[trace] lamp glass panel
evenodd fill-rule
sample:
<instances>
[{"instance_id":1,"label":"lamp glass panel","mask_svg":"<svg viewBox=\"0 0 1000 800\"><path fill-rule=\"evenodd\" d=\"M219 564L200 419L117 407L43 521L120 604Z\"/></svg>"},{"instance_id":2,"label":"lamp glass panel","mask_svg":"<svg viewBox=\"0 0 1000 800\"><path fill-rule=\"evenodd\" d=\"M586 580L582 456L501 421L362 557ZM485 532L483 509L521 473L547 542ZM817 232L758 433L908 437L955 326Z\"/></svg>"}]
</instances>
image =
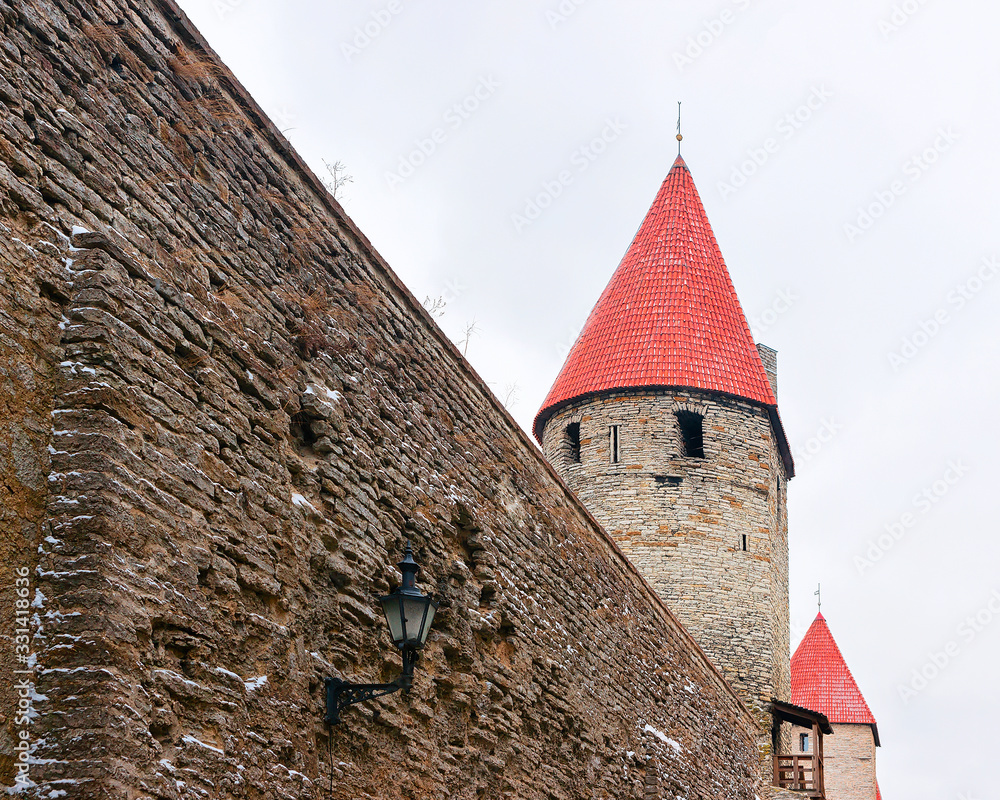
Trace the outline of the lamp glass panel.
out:
<instances>
[{"instance_id":1,"label":"lamp glass panel","mask_svg":"<svg viewBox=\"0 0 1000 800\"><path fill-rule=\"evenodd\" d=\"M424 627L426 610L430 602L429 597L404 597L403 602L404 625L405 643L410 644L417 644L421 643L422 632Z\"/></svg>"},{"instance_id":2,"label":"lamp glass panel","mask_svg":"<svg viewBox=\"0 0 1000 800\"><path fill-rule=\"evenodd\" d=\"M434 617L436 611L437 605L434 601L429 600L428 603L425 623L421 635L420 642L421 646L426 642Z\"/></svg>"},{"instance_id":3,"label":"lamp glass panel","mask_svg":"<svg viewBox=\"0 0 1000 800\"><path fill-rule=\"evenodd\" d=\"M404 641L402 598L397 592L380 599L393 641L399 647Z\"/></svg>"}]
</instances>

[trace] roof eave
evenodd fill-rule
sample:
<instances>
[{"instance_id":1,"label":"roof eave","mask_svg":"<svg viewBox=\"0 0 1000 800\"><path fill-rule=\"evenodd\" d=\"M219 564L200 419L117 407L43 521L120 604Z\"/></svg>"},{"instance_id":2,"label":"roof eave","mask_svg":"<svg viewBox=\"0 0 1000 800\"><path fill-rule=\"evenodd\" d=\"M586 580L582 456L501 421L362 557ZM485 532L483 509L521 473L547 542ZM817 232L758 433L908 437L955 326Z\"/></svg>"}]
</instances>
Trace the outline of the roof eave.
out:
<instances>
[{"instance_id":1,"label":"roof eave","mask_svg":"<svg viewBox=\"0 0 1000 800\"><path fill-rule=\"evenodd\" d=\"M795 467L789 443L783 427L777 405L766 405L779 452L783 462L786 474L786 479L791 480L795 474Z\"/></svg>"},{"instance_id":2,"label":"roof eave","mask_svg":"<svg viewBox=\"0 0 1000 800\"><path fill-rule=\"evenodd\" d=\"M834 734L834 730L826 715L808 708L772 698L768 709L778 720L809 728L816 724L825 736Z\"/></svg>"}]
</instances>

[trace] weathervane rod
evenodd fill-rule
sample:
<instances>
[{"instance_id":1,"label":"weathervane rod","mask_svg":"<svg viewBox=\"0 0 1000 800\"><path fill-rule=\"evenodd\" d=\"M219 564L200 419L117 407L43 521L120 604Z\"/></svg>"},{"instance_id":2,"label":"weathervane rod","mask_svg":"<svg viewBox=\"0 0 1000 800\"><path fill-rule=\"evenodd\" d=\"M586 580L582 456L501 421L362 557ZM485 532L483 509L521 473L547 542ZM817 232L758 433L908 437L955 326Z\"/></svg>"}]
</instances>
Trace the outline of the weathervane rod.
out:
<instances>
[{"instance_id":1,"label":"weathervane rod","mask_svg":"<svg viewBox=\"0 0 1000 800\"><path fill-rule=\"evenodd\" d=\"M818 611L822 612L821 611L821 584L817 584L817 591L813 594L817 596Z\"/></svg>"},{"instance_id":2,"label":"weathervane rod","mask_svg":"<svg viewBox=\"0 0 1000 800\"><path fill-rule=\"evenodd\" d=\"M682 155L681 154L681 144L683 137L681 133L681 101L678 101L678 112L677 129L677 133L676 137L678 144L678 156Z\"/></svg>"}]
</instances>

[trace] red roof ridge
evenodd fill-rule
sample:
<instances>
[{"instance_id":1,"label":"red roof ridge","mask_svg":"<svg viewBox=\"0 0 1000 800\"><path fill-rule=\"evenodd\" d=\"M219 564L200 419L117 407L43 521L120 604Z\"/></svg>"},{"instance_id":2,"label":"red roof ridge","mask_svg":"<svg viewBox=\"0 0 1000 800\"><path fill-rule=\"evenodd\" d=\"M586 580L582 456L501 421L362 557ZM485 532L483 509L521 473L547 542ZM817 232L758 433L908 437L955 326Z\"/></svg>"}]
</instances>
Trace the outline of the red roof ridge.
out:
<instances>
[{"instance_id":1,"label":"red roof ridge","mask_svg":"<svg viewBox=\"0 0 1000 800\"><path fill-rule=\"evenodd\" d=\"M627 251L593 309L534 421L534 433L539 440L546 420L566 403L595 393L639 387L671 387L700 389L743 398L769 408L779 441L785 441L776 412L776 400L720 250L687 165L678 155ZM789 454L786 464L793 470Z\"/></svg>"},{"instance_id":2,"label":"red roof ridge","mask_svg":"<svg viewBox=\"0 0 1000 800\"><path fill-rule=\"evenodd\" d=\"M791 694L792 702L819 712L827 716L831 723L868 724L872 726L876 744L879 744L876 720L865 700L822 614L818 614L791 658Z\"/></svg>"}]
</instances>

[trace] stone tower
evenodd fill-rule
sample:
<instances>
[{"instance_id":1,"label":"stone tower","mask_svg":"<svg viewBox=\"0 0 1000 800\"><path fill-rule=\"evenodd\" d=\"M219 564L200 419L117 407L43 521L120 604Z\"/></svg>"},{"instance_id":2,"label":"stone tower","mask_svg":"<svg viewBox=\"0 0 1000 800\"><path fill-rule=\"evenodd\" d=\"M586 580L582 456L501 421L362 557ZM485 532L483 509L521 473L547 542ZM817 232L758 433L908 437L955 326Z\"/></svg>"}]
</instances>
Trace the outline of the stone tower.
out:
<instances>
[{"instance_id":1,"label":"stone tower","mask_svg":"<svg viewBox=\"0 0 1000 800\"><path fill-rule=\"evenodd\" d=\"M777 410L775 352L756 346L687 166L678 156L629 248L593 310L535 420L534 431L549 461L614 538L734 687L759 711L771 698L790 699L786 487L794 466Z\"/></svg>"}]
</instances>

